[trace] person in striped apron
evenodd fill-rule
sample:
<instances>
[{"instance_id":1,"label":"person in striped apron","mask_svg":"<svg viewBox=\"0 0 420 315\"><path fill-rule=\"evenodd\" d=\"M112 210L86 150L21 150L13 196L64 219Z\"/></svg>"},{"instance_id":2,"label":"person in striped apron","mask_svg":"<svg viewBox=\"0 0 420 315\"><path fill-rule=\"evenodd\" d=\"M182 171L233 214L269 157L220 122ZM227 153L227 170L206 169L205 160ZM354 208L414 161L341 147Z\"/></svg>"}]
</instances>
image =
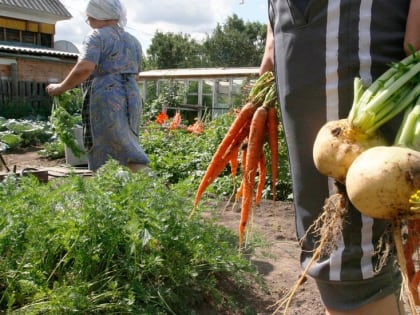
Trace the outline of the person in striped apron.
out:
<instances>
[{"instance_id":1,"label":"person in striped apron","mask_svg":"<svg viewBox=\"0 0 420 315\"><path fill-rule=\"evenodd\" d=\"M418 50L420 46L420 0L269 0L268 25L266 48L260 67L260 74L271 69L275 72L282 118L289 154L293 186L293 193L296 216L297 239L302 239L306 231L321 213L325 201L333 192L332 180L322 175L316 170L312 158L313 144L318 131L326 121L347 117L353 101L353 82L355 77L360 77L366 87L386 70L391 62L402 60L409 51L408 43ZM351 207L344 224L340 240L330 256L314 263L308 272L315 280L328 315L348 314L389 315L404 314L400 301L401 276L395 262L395 257L389 256L387 263L378 270L380 256L376 251L378 244L389 226L389 222L366 217ZM301 263L304 268L310 260L315 243L312 239L306 237L302 240ZM391 125L383 132L392 139L398 127L397 123Z\"/></svg>"}]
</instances>

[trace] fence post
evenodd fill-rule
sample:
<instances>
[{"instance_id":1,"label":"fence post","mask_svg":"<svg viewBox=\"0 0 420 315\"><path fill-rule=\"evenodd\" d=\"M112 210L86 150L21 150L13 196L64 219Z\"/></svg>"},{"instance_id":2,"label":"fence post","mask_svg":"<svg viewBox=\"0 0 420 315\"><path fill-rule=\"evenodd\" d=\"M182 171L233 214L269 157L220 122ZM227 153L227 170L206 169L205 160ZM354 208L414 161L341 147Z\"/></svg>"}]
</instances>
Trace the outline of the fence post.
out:
<instances>
[{"instance_id":1,"label":"fence post","mask_svg":"<svg viewBox=\"0 0 420 315\"><path fill-rule=\"evenodd\" d=\"M10 65L11 69L12 87L12 93L11 97L12 99L18 97L18 92L19 94L18 87L18 76L17 67L17 63L13 63Z\"/></svg>"}]
</instances>

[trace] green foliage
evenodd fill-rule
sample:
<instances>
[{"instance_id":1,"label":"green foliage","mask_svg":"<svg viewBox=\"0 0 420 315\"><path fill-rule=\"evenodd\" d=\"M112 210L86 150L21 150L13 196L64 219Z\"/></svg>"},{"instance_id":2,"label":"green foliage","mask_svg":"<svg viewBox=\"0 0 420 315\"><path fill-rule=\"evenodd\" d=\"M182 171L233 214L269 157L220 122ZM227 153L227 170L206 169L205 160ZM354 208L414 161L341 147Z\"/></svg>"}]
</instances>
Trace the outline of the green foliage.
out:
<instances>
[{"instance_id":1,"label":"green foliage","mask_svg":"<svg viewBox=\"0 0 420 315\"><path fill-rule=\"evenodd\" d=\"M24 119L6 119L0 116L0 144L7 149L13 149L31 146L32 145L38 145L45 142L50 140L52 136L50 129L47 122L39 120L36 121Z\"/></svg>"},{"instance_id":2,"label":"green foliage","mask_svg":"<svg viewBox=\"0 0 420 315\"><path fill-rule=\"evenodd\" d=\"M212 34L208 35L204 42L200 43L191 38L189 34L177 34L156 32L147 51L147 60L143 63L147 66L143 70L158 69L189 68L206 67L235 67L258 66L262 59L265 45L266 35L266 25L258 22L245 22L234 14L223 24L218 24Z\"/></svg>"},{"instance_id":3,"label":"green foliage","mask_svg":"<svg viewBox=\"0 0 420 315\"><path fill-rule=\"evenodd\" d=\"M210 37L209 35L203 45L207 55L208 62L208 66L214 67L227 66L234 67L257 66L261 63L265 45L266 28L266 24L262 24L257 22L250 23L250 22L245 23L235 15L229 17L227 21L224 25L218 24Z\"/></svg>"},{"instance_id":4,"label":"green foliage","mask_svg":"<svg viewBox=\"0 0 420 315\"><path fill-rule=\"evenodd\" d=\"M147 68L144 70L151 69L162 69L179 68L198 67L202 66L201 47L198 43L187 34L161 33L163 32L156 31L147 52Z\"/></svg>"},{"instance_id":5,"label":"green foliage","mask_svg":"<svg viewBox=\"0 0 420 315\"><path fill-rule=\"evenodd\" d=\"M203 175L218 145L225 134L229 125L233 119L233 114L229 115L223 115L218 119L208 122L204 133L198 135L193 135L181 129L177 129L169 131L157 124L151 123L142 131L140 142L147 153L151 161L151 167L156 172L157 176L165 178L168 183L176 183L188 179L197 185ZM229 187L225 187L221 193L227 192Z\"/></svg>"},{"instance_id":6,"label":"green foliage","mask_svg":"<svg viewBox=\"0 0 420 315\"><path fill-rule=\"evenodd\" d=\"M147 123L149 121L153 121L156 117L164 108L169 107L179 107L183 102L186 92L184 85L180 82L175 80L168 80L166 81L162 81L161 87L161 91L157 98L155 98L143 104L143 111L144 113L142 118L143 124ZM176 110L169 110L172 112L167 114L174 114Z\"/></svg>"},{"instance_id":7,"label":"green foliage","mask_svg":"<svg viewBox=\"0 0 420 315\"><path fill-rule=\"evenodd\" d=\"M28 119L32 117L41 117L45 120L49 115L51 110L51 106L50 101L44 101L37 105L36 106L31 104L30 100L26 100L25 98L17 98L12 100L0 103L0 116L10 119Z\"/></svg>"},{"instance_id":8,"label":"green foliage","mask_svg":"<svg viewBox=\"0 0 420 315\"><path fill-rule=\"evenodd\" d=\"M42 149L37 152L42 156L52 160L61 158L65 157L65 147L63 142L62 142L58 139L53 139L53 141L46 142L42 145Z\"/></svg>"},{"instance_id":9,"label":"green foliage","mask_svg":"<svg viewBox=\"0 0 420 315\"><path fill-rule=\"evenodd\" d=\"M50 119L54 132L63 144L64 143L68 147L77 158L84 154L84 149L80 147L76 140L74 130L76 126L81 124L81 115L80 115L82 108L82 94L80 89L74 89L64 93L57 97L54 97L53 106Z\"/></svg>"},{"instance_id":10,"label":"green foliage","mask_svg":"<svg viewBox=\"0 0 420 315\"><path fill-rule=\"evenodd\" d=\"M188 197L189 185L175 185L168 189L160 179L140 173L134 174L111 161L89 180L75 175L41 185L34 177L23 177L18 180L12 175L0 184L0 273L2 281L0 287L0 307L3 312L22 314L192 314L195 307L209 301L219 310L226 308L240 313L242 296L227 296L218 284L224 280L244 289L249 284L246 279L255 274L249 262L237 254L237 236L208 219L204 220L197 216L189 220L187 218L192 207L192 199ZM257 277L251 277L251 281L258 281Z\"/></svg>"},{"instance_id":11,"label":"green foliage","mask_svg":"<svg viewBox=\"0 0 420 315\"><path fill-rule=\"evenodd\" d=\"M199 135L193 135L182 129L177 129L170 131L153 122L145 126L141 134L140 142L147 153L151 161L150 165L158 177L162 177L169 183L173 184L186 180L192 184L195 191L210 162L213 155L235 117L233 111L229 113L222 115L211 121L206 122L204 132ZM277 181L277 200L284 200L291 199L291 179L289 169L287 150L282 127L280 124L279 131L279 175ZM208 191L220 196L220 195L227 196L231 195L235 184L232 179L229 165L209 188ZM271 170L267 168L266 184L267 188L263 197L271 199ZM271 163L269 157L266 163ZM236 179L240 181L240 176ZM237 188L239 183L235 183Z\"/></svg>"},{"instance_id":12,"label":"green foliage","mask_svg":"<svg viewBox=\"0 0 420 315\"><path fill-rule=\"evenodd\" d=\"M57 100L60 106L67 111L70 115L75 116L77 117L81 115L83 101L83 97L82 90L79 88L75 88L70 90L69 90L59 96L58 96Z\"/></svg>"}]
</instances>

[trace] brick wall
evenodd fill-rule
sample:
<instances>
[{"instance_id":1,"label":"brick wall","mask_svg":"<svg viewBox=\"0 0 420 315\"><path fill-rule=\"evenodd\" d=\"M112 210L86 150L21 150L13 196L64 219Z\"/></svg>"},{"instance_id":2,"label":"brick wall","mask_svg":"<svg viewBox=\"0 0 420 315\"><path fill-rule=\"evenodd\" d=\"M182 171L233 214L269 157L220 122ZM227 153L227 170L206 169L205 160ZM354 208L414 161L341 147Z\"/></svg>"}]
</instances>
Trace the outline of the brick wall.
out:
<instances>
[{"instance_id":1,"label":"brick wall","mask_svg":"<svg viewBox=\"0 0 420 315\"><path fill-rule=\"evenodd\" d=\"M10 69L11 70L9 65L6 65L0 64L0 78L7 78L11 77L11 73Z\"/></svg>"},{"instance_id":2,"label":"brick wall","mask_svg":"<svg viewBox=\"0 0 420 315\"><path fill-rule=\"evenodd\" d=\"M48 82L59 82L63 80L68 74L76 62L76 60L69 63L49 61L45 61L32 59L17 59L17 66L18 80L21 81ZM1 74L1 67L0 72Z\"/></svg>"}]
</instances>

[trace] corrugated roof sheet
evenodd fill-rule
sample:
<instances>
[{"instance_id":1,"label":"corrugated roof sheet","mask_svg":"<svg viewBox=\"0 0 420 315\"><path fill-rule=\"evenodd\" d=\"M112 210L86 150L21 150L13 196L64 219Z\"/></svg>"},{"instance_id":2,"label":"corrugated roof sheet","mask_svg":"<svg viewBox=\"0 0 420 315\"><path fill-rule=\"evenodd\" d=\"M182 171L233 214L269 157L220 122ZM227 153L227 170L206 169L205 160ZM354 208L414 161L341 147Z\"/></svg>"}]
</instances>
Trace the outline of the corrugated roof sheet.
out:
<instances>
[{"instance_id":1,"label":"corrugated roof sheet","mask_svg":"<svg viewBox=\"0 0 420 315\"><path fill-rule=\"evenodd\" d=\"M0 0L0 6L2 6L26 9L43 12L51 14L68 18L73 17L63 4L58 0Z\"/></svg>"},{"instance_id":2,"label":"corrugated roof sheet","mask_svg":"<svg viewBox=\"0 0 420 315\"><path fill-rule=\"evenodd\" d=\"M2 52L19 53L24 53L32 55L53 56L66 57L70 57L77 58L79 54L68 52L55 50L38 48L26 47L19 46L5 45L0 44L0 53Z\"/></svg>"}]
</instances>

